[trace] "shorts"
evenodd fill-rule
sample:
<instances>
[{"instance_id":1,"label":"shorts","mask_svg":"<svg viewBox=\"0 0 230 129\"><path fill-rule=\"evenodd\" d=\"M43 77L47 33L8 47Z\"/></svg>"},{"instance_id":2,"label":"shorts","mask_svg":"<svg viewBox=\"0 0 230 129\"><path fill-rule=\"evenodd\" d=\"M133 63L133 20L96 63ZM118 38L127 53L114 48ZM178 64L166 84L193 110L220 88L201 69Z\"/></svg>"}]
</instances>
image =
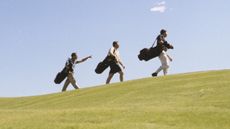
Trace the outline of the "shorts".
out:
<instances>
[{"instance_id":1,"label":"shorts","mask_svg":"<svg viewBox=\"0 0 230 129\"><path fill-rule=\"evenodd\" d=\"M114 74L118 72L122 71L122 70L119 64L118 64L114 62L110 64L110 72L108 73L113 74Z\"/></svg>"}]
</instances>

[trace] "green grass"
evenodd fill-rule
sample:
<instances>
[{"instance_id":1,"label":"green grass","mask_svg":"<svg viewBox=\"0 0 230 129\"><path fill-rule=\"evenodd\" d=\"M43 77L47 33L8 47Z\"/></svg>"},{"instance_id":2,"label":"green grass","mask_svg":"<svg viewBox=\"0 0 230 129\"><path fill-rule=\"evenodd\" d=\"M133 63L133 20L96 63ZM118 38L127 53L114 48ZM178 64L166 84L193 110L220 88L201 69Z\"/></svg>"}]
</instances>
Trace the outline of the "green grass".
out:
<instances>
[{"instance_id":1,"label":"green grass","mask_svg":"<svg viewBox=\"0 0 230 129\"><path fill-rule=\"evenodd\" d=\"M163 77L142 79L121 83L117 83L109 85L83 89L62 93L40 96L16 98L0 98L0 129L230 129L230 70L223 70L219 71L212 71L173 75Z\"/></svg>"}]
</instances>

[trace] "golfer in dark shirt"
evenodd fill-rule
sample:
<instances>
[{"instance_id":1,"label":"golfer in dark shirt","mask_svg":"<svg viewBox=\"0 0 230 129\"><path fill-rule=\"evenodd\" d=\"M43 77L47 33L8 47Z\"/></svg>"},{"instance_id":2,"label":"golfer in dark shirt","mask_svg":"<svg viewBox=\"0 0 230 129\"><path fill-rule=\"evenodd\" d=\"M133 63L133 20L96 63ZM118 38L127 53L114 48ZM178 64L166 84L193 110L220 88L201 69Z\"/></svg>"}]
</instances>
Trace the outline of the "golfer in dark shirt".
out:
<instances>
[{"instance_id":1,"label":"golfer in dark shirt","mask_svg":"<svg viewBox=\"0 0 230 129\"><path fill-rule=\"evenodd\" d=\"M165 39L167 36L168 35L166 30L162 29L160 32L160 34L157 38L157 45L161 47L162 49L163 47L161 54L159 56L160 62L161 60L161 65L152 75L153 77L157 76L160 71L163 70L164 75L167 75L168 70L169 66L169 61L172 61L172 59L166 52L168 48L164 45L168 43L167 42Z\"/></svg>"},{"instance_id":2,"label":"golfer in dark shirt","mask_svg":"<svg viewBox=\"0 0 230 129\"><path fill-rule=\"evenodd\" d=\"M81 63L85 61L90 58L91 58L93 57L89 56L85 58L81 59L83 60L77 61L77 59L78 57L76 53L72 53L71 56L72 57L68 59L65 66L67 68L68 72L67 78L65 82L62 90L63 92L66 91L67 88L70 83L72 84L72 85L75 89L79 89L79 88L73 75L74 73L74 68L76 64Z\"/></svg>"}]
</instances>

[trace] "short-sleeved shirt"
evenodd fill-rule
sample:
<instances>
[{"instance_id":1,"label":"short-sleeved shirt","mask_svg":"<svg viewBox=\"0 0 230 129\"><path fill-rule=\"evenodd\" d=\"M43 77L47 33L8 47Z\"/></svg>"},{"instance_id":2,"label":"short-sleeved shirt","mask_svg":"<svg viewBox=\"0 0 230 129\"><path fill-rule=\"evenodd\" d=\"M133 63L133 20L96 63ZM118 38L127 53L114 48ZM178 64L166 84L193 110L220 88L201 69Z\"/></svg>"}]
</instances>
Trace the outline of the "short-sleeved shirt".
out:
<instances>
[{"instance_id":1,"label":"short-sleeved shirt","mask_svg":"<svg viewBox=\"0 0 230 129\"><path fill-rule=\"evenodd\" d=\"M109 49L108 56L115 56L115 57L119 63L120 62L121 62L120 54L117 48L116 50L115 47L113 47Z\"/></svg>"}]
</instances>

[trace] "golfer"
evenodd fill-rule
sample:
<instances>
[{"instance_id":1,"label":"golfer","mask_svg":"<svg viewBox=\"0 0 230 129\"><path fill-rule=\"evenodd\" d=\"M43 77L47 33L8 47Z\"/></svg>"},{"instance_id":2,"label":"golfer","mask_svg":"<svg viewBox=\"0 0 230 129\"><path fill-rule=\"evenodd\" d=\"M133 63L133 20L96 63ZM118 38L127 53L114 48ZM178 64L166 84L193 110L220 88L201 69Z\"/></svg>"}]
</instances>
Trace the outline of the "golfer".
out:
<instances>
[{"instance_id":1,"label":"golfer","mask_svg":"<svg viewBox=\"0 0 230 129\"><path fill-rule=\"evenodd\" d=\"M72 85L75 89L79 89L79 86L78 86L74 77L74 70L75 64L81 63L89 59L90 58L91 58L93 57L89 56L85 58L81 59L83 60L77 61L77 59L78 57L76 53L72 53L71 56L72 57L68 59L65 65L66 68L68 73L67 78L62 89L62 92L66 91L67 88L70 83L72 84Z\"/></svg>"},{"instance_id":2,"label":"golfer","mask_svg":"<svg viewBox=\"0 0 230 129\"><path fill-rule=\"evenodd\" d=\"M109 67L110 65L110 71L108 77L106 81L106 84L109 84L111 80L114 75L114 74L119 73L120 77L120 82L123 82L124 78L124 74L123 69L125 69L125 67L122 62L120 56L118 49L119 49L119 45L118 41L114 41L112 45L112 48L110 48L107 56L108 58L106 59L111 59L110 63Z\"/></svg>"},{"instance_id":3,"label":"golfer","mask_svg":"<svg viewBox=\"0 0 230 129\"><path fill-rule=\"evenodd\" d=\"M163 74L166 75L167 75L169 66L169 62L173 60L172 59L166 52L168 48L164 45L168 43L167 42L165 39L167 36L168 35L166 30L162 29L160 32L160 34L157 38L157 45L161 47L162 49L163 47L161 54L160 52L159 58L161 62L161 66L151 75L154 77L156 77L157 76L159 72L163 70Z\"/></svg>"}]
</instances>

